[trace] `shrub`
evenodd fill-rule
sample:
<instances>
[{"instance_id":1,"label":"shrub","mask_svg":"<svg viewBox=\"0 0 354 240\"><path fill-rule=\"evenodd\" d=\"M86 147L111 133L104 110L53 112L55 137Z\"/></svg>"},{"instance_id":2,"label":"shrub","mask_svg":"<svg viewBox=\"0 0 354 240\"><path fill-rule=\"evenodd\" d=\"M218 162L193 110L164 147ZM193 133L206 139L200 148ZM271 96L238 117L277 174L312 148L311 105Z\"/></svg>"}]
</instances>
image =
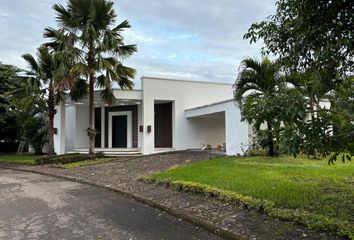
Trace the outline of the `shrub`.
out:
<instances>
[{"instance_id":1,"label":"shrub","mask_svg":"<svg viewBox=\"0 0 354 240\"><path fill-rule=\"evenodd\" d=\"M68 154L53 156L47 156L36 159L35 162L37 165L48 164L63 164L70 163L87 160L89 158L88 155L84 154L72 153L74 154Z\"/></svg>"},{"instance_id":2,"label":"shrub","mask_svg":"<svg viewBox=\"0 0 354 240\"><path fill-rule=\"evenodd\" d=\"M248 150L247 155L250 156L266 156L266 151L258 148L252 148Z\"/></svg>"},{"instance_id":3,"label":"shrub","mask_svg":"<svg viewBox=\"0 0 354 240\"><path fill-rule=\"evenodd\" d=\"M164 184L168 187L171 187L179 191L193 192L216 198L222 201L226 202L239 204L248 209L254 209L264 213L269 216L292 221L297 223L304 224L309 227L321 231L326 231L338 234L340 236L350 239L354 239L353 237L354 227L348 222L326 217L320 214L316 214L306 211L298 209L286 209L277 207L274 202L268 200L260 199L240 194L198 183L178 180L179 181L157 180L149 176L144 178L144 180Z\"/></svg>"}]
</instances>

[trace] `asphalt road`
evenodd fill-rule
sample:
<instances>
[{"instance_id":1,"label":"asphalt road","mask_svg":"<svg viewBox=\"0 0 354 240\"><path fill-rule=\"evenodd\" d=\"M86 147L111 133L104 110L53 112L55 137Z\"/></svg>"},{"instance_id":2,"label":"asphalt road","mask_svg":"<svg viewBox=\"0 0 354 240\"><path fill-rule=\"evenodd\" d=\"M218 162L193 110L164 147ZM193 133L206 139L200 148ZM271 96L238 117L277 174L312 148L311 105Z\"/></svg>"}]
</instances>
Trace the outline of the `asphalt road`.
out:
<instances>
[{"instance_id":1,"label":"asphalt road","mask_svg":"<svg viewBox=\"0 0 354 240\"><path fill-rule=\"evenodd\" d=\"M87 185L31 173L0 169L0 239L86 239L163 239L201 239L206 240L219 238L190 224L175 218L163 212L107 190Z\"/></svg>"}]
</instances>

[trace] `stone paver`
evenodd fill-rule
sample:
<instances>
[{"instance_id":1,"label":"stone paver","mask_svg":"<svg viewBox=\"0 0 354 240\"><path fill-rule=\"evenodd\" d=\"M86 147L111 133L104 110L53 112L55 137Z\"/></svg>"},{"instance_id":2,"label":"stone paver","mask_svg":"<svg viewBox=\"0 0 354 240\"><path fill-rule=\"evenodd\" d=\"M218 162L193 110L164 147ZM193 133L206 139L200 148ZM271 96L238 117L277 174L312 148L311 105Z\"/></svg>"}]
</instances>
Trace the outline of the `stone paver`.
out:
<instances>
[{"instance_id":1,"label":"stone paver","mask_svg":"<svg viewBox=\"0 0 354 240\"><path fill-rule=\"evenodd\" d=\"M235 239L339 239L338 237L313 231L301 225L293 224L289 222L271 218L258 212L243 209L236 205L227 204L213 198L191 193L178 191L160 184L143 182L139 180L141 176L155 172L164 170L177 164L184 164L186 160L198 161L216 156L204 151L183 151L179 152L135 157L113 161L102 164L71 169L63 169L46 166L15 166L11 165L11 168L26 170L52 175L69 178L88 183L105 187L131 196L139 200L169 212L177 216L213 231L222 236Z\"/></svg>"}]
</instances>

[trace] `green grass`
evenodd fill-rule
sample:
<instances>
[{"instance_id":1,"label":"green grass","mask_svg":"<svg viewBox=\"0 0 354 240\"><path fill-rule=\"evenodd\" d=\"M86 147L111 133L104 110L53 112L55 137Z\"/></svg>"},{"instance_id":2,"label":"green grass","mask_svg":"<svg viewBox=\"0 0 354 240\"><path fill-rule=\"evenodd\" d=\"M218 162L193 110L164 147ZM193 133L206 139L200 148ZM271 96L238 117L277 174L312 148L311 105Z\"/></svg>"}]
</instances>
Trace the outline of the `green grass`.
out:
<instances>
[{"instance_id":1,"label":"green grass","mask_svg":"<svg viewBox=\"0 0 354 240\"><path fill-rule=\"evenodd\" d=\"M155 174L151 176L152 180L160 181L175 182L181 181L195 183L208 187L224 190L246 196L271 202L278 209L293 209L307 212L311 215L317 215L324 216L324 219L329 218L354 225L354 163L350 162L342 163L338 161L335 165L328 166L327 160L311 160L299 157L295 159L287 156L275 157L277 158L261 157L249 157L245 158L237 157L226 157L198 162L194 164L175 167L163 172Z\"/></svg>"},{"instance_id":2,"label":"green grass","mask_svg":"<svg viewBox=\"0 0 354 240\"><path fill-rule=\"evenodd\" d=\"M39 155L0 155L0 163L20 164L30 165L34 165L37 158L42 157Z\"/></svg>"},{"instance_id":3,"label":"green grass","mask_svg":"<svg viewBox=\"0 0 354 240\"><path fill-rule=\"evenodd\" d=\"M94 160L88 160L76 162L65 164L59 164L55 165L55 166L66 169L70 169L79 167L84 166L94 165L103 163L107 162L118 159L116 158L97 158Z\"/></svg>"}]
</instances>

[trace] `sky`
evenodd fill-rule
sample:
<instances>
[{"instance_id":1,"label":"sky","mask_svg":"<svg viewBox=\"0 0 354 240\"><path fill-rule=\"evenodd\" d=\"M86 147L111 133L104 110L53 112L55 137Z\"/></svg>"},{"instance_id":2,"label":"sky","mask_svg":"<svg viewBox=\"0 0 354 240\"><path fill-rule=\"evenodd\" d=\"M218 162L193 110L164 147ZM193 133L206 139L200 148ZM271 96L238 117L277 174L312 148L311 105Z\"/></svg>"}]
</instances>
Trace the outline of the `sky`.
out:
<instances>
[{"instance_id":1,"label":"sky","mask_svg":"<svg viewBox=\"0 0 354 240\"><path fill-rule=\"evenodd\" d=\"M123 34L126 44L137 44L138 52L129 59L124 61L125 65L135 68L137 72L135 79L136 88L140 88L140 78L144 76L191 80L233 83L237 77L238 67L241 61L246 57L261 58L260 50L262 43L250 45L248 40L244 40L243 36L252 23L262 21L275 12L275 0L158 0L116 0L114 6L116 12L118 16L117 23L127 19L133 26ZM26 68L26 64L20 55L27 53L35 54L37 47L45 41L42 36L44 27L56 27L55 14L51 7L56 3L66 5L66 0L1 0L0 9L0 63L15 65L22 68Z\"/></svg>"}]
</instances>

